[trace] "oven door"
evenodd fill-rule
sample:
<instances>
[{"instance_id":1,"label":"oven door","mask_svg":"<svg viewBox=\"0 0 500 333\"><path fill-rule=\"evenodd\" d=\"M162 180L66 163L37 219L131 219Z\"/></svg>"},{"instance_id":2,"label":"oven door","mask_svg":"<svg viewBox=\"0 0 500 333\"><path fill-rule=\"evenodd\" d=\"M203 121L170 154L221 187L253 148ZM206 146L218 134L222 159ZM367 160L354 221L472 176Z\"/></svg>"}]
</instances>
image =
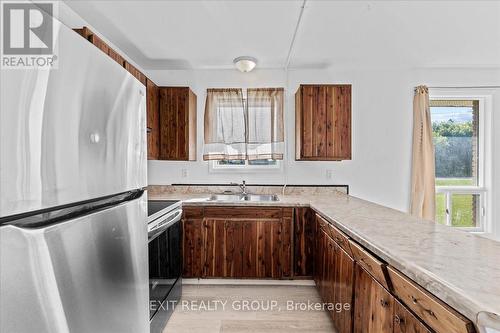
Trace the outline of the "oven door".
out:
<instances>
[{"instance_id":1,"label":"oven door","mask_svg":"<svg viewBox=\"0 0 500 333\"><path fill-rule=\"evenodd\" d=\"M181 240L182 232L180 219L182 214L182 210L178 209L167 214L150 223L148 229L149 251L149 284L150 306L150 321L153 322L153 316L155 322L161 321L164 324L173 310L173 306L172 301L177 301L179 295L173 300L169 297L177 283L181 275L182 266L181 245ZM176 296L179 291L175 291Z\"/></svg>"}]
</instances>

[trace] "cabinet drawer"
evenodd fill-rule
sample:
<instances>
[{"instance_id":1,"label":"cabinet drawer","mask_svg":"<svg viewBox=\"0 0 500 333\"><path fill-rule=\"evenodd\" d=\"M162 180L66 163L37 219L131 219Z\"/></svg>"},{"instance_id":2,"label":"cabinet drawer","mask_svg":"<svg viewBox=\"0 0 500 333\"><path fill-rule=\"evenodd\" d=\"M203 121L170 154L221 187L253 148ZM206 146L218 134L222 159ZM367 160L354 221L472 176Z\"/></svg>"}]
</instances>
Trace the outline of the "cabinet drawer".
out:
<instances>
[{"instance_id":1,"label":"cabinet drawer","mask_svg":"<svg viewBox=\"0 0 500 333\"><path fill-rule=\"evenodd\" d=\"M316 219L318 226L318 228L328 235L329 235L328 230L328 222L321 217L320 215L316 214Z\"/></svg>"},{"instance_id":2,"label":"cabinet drawer","mask_svg":"<svg viewBox=\"0 0 500 333\"><path fill-rule=\"evenodd\" d=\"M351 249L349 245L349 240L348 236L344 234L344 233L334 226L330 224L329 227L331 236L334 241L348 254L352 257L352 253Z\"/></svg>"},{"instance_id":3,"label":"cabinet drawer","mask_svg":"<svg viewBox=\"0 0 500 333\"><path fill-rule=\"evenodd\" d=\"M369 253L359 245L353 241L349 239L349 244L352 254L352 255L356 262L372 275L375 279L387 289L390 290L388 282L386 278L386 265L382 262Z\"/></svg>"},{"instance_id":4,"label":"cabinet drawer","mask_svg":"<svg viewBox=\"0 0 500 333\"><path fill-rule=\"evenodd\" d=\"M388 273L392 282L393 290L394 294L409 308L418 316L430 327L438 333L471 333L475 331L472 322L423 289L415 283L393 268L389 266Z\"/></svg>"},{"instance_id":5,"label":"cabinet drawer","mask_svg":"<svg viewBox=\"0 0 500 333\"><path fill-rule=\"evenodd\" d=\"M222 206L218 207L204 207L204 218L240 219L281 219L283 215L283 209L279 208L248 207L241 207Z\"/></svg>"},{"instance_id":6,"label":"cabinet drawer","mask_svg":"<svg viewBox=\"0 0 500 333\"><path fill-rule=\"evenodd\" d=\"M184 206L183 208L183 212L184 218L190 219L199 218L203 218L203 207L188 207Z\"/></svg>"}]
</instances>

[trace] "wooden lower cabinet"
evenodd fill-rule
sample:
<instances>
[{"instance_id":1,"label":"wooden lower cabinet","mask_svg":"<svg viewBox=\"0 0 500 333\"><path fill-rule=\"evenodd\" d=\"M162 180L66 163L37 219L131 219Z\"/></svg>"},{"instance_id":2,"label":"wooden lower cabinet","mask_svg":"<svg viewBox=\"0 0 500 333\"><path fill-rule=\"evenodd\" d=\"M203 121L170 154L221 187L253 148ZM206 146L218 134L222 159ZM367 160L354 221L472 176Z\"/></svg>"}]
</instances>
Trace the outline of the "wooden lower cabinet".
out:
<instances>
[{"instance_id":1,"label":"wooden lower cabinet","mask_svg":"<svg viewBox=\"0 0 500 333\"><path fill-rule=\"evenodd\" d=\"M275 279L292 278L298 271L301 276L310 271L323 302L330 305L330 313L336 333L449 333L453 332L474 333L474 328L471 322L397 271L345 235L340 243L336 241L337 230L319 215L312 215L304 211L299 211L299 218L293 208L265 207L194 207L184 207L183 226L183 276L190 278L270 278ZM312 262L308 265L293 257L306 252L306 258Z\"/></svg>"},{"instance_id":2,"label":"wooden lower cabinet","mask_svg":"<svg viewBox=\"0 0 500 333\"><path fill-rule=\"evenodd\" d=\"M395 298L390 293L359 265L355 264L355 283L354 326L354 333L393 333L393 315Z\"/></svg>"},{"instance_id":3,"label":"wooden lower cabinet","mask_svg":"<svg viewBox=\"0 0 500 333\"><path fill-rule=\"evenodd\" d=\"M337 333L347 333L352 332L353 315L354 261L340 246L339 244L329 237L320 223L316 223L316 244L314 256L314 278L323 302L332 304L332 310L329 311Z\"/></svg>"},{"instance_id":4,"label":"wooden lower cabinet","mask_svg":"<svg viewBox=\"0 0 500 333\"><path fill-rule=\"evenodd\" d=\"M263 209L234 208L230 209L210 207L204 211L202 220L184 218L184 242L186 251L184 255L184 277L221 278L269 278L278 279L291 277L292 226L293 209Z\"/></svg>"}]
</instances>

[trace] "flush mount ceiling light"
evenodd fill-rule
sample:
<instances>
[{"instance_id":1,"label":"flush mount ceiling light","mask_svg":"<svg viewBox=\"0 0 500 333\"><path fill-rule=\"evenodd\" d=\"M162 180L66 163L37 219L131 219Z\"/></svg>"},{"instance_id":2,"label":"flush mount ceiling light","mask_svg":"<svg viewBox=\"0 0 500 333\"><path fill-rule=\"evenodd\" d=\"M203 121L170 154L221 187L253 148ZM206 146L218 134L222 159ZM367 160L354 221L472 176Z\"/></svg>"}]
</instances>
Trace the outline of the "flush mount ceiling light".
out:
<instances>
[{"instance_id":1,"label":"flush mount ceiling light","mask_svg":"<svg viewBox=\"0 0 500 333\"><path fill-rule=\"evenodd\" d=\"M252 71L255 67L257 63L257 59L253 57L247 56L242 56L234 59L233 62L235 66L239 71L244 72L248 72Z\"/></svg>"}]
</instances>

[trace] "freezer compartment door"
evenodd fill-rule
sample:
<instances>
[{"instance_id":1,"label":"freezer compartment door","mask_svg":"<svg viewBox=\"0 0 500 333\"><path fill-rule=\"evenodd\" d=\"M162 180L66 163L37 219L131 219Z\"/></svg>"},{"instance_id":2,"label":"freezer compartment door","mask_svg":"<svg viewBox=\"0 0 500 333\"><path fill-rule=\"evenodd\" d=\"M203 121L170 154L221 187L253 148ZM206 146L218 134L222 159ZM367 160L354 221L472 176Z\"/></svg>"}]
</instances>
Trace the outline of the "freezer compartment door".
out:
<instances>
[{"instance_id":1,"label":"freezer compartment door","mask_svg":"<svg viewBox=\"0 0 500 333\"><path fill-rule=\"evenodd\" d=\"M57 69L1 69L0 78L0 217L33 211L115 194L147 186L146 172L147 166L146 152L145 87L121 66L78 34L54 19L54 30L57 54Z\"/></svg>"},{"instance_id":2,"label":"freezer compartment door","mask_svg":"<svg viewBox=\"0 0 500 333\"><path fill-rule=\"evenodd\" d=\"M11 225L0 227L0 295L0 332L80 333L97 332L125 332L144 333L149 332L149 314L146 194L142 197L101 211L68 221L37 229L23 229Z\"/></svg>"}]
</instances>

